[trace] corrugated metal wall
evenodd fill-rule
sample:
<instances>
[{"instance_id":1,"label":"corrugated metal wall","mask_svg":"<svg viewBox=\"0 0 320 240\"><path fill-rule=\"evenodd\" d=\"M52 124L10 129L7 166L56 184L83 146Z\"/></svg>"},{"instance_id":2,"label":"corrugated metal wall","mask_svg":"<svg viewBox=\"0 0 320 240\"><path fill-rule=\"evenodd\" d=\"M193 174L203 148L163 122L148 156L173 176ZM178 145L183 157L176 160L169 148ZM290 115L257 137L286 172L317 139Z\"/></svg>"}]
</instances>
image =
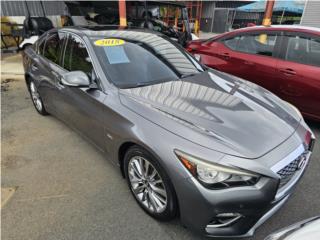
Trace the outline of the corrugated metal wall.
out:
<instances>
[{"instance_id":1,"label":"corrugated metal wall","mask_svg":"<svg viewBox=\"0 0 320 240\"><path fill-rule=\"evenodd\" d=\"M310 0L306 2L305 9L302 16L301 21L301 25L316 27L320 28L320 1L310 1Z\"/></svg>"},{"instance_id":2,"label":"corrugated metal wall","mask_svg":"<svg viewBox=\"0 0 320 240\"><path fill-rule=\"evenodd\" d=\"M202 15L200 21L200 27L201 31L207 32L211 32L212 30L213 18L215 6L215 2L203 1L202 4L203 4L202 9Z\"/></svg>"},{"instance_id":3,"label":"corrugated metal wall","mask_svg":"<svg viewBox=\"0 0 320 240\"><path fill-rule=\"evenodd\" d=\"M26 9L29 9L30 15L33 16L44 16L40 1L5 1L1 0L1 16L27 16L28 14L28 10ZM45 11L46 16L49 16L62 15L66 14L66 6L64 2L58 1L42 1L43 7Z\"/></svg>"}]
</instances>

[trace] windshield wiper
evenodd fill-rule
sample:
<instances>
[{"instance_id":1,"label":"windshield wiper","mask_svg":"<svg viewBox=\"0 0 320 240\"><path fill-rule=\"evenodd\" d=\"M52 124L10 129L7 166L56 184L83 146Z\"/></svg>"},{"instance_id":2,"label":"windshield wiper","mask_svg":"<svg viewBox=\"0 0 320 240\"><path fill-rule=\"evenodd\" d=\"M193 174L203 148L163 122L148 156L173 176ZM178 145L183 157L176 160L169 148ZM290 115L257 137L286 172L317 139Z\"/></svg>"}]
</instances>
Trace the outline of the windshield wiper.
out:
<instances>
[{"instance_id":1,"label":"windshield wiper","mask_svg":"<svg viewBox=\"0 0 320 240\"><path fill-rule=\"evenodd\" d=\"M152 82L139 82L135 84L134 83L133 87L141 87L149 85L152 85L154 83Z\"/></svg>"},{"instance_id":2,"label":"windshield wiper","mask_svg":"<svg viewBox=\"0 0 320 240\"><path fill-rule=\"evenodd\" d=\"M196 73L191 73L189 74L182 74L180 78L182 78L180 79L190 77L196 75Z\"/></svg>"},{"instance_id":3,"label":"windshield wiper","mask_svg":"<svg viewBox=\"0 0 320 240\"><path fill-rule=\"evenodd\" d=\"M130 88L142 87L145 86L158 84L172 81L176 81L180 79L178 78L176 79L163 79L154 81L146 82L139 82L131 85Z\"/></svg>"}]
</instances>

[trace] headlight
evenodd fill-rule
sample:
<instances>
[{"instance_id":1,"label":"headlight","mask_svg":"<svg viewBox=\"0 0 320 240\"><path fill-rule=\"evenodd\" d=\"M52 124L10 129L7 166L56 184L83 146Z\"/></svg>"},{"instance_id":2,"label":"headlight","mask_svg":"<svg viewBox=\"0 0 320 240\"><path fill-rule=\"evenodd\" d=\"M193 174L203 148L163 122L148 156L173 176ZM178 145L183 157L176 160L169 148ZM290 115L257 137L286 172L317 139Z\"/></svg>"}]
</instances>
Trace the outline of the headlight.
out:
<instances>
[{"instance_id":1,"label":"headlight","mask_svg":"<svg viewBox=\"0 0 320 240\"><path fill-rule=\"evenodd\" d=\"M248 171L243 170L225 166L218 164L214 164L179 151L180 150L175 150L175 153L179 159L182 163L193 176L202 184L206 187L212 189L220 189L229 187L246 186L253 185L259 180L259 176L255 174Z\"/></svg>"}]
</instances>

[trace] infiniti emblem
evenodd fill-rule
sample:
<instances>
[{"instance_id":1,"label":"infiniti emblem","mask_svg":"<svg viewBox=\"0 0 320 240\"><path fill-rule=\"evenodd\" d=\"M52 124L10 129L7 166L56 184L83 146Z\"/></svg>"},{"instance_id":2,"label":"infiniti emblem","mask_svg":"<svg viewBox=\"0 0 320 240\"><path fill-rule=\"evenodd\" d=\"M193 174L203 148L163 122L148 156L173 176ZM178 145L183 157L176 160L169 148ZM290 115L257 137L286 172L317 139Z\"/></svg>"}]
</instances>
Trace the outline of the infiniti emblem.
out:
<instances>
[{"instance_id":1,"label":"infiniti emblem","mask_svg":"<svg viewBox=\"0 0 320 240\"><path fill-rule=\"evenodd\" d=\"M301 159L297 167L297 170L299 170L303 168L306 162L306 156L303 155L301 158Z\"/></svg>"}]
</instances>

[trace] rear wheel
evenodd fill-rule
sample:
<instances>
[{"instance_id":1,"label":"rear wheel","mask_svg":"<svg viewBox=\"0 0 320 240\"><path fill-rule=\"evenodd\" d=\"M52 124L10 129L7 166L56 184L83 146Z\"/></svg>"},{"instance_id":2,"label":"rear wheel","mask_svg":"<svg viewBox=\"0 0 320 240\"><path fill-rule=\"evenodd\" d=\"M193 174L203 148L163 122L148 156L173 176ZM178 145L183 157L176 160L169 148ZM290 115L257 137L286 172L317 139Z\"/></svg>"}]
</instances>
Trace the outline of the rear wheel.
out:
<instances>
[{"instance_id":1,"label":"rear wheel","mask_svg":"<svg viewBox=\"0 0 320 240\"><path fill-rule=\"evenodd\" d=\"M177 202L174 190L167 174L158 162L152 155L142 148L135 146L129 149L125 155L124 163L125 173L129 187L138 204L151 216L159 220L167 221L173 219L177 212Z\"/></svg>"},{"instance_id":2,"label":"rear wheel","mask_svg":"<svg viewBox=\"0 0 320 240\"><path fill-rule=\"evenodd\" d=\"M34 106L38 113L40 113L42 115L48 115L47 111L46 111L39 93L35 84L33 80L32 79L29 83L29 90L32 101Z\"/></svg>"}]
</instances>

